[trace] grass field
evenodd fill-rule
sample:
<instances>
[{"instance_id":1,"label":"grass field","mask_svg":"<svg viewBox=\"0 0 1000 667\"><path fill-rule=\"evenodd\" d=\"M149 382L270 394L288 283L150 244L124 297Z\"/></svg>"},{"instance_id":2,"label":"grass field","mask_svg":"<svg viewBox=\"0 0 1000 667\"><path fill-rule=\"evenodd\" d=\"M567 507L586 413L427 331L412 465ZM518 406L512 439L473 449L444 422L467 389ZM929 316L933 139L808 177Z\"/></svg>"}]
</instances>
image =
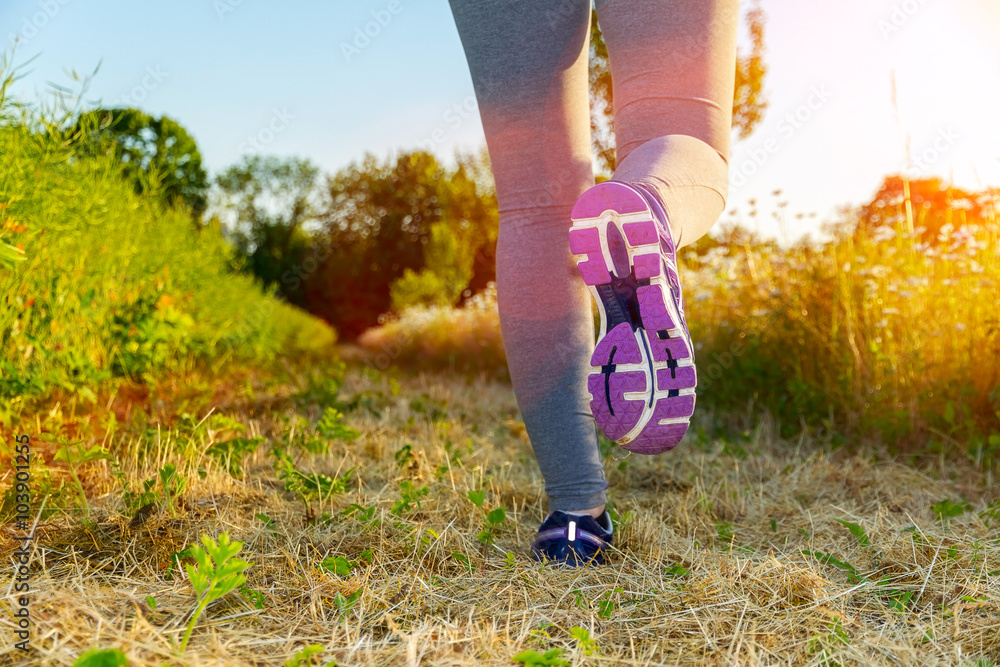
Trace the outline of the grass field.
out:
<instances>
[{"instance_id":1,"label":"grass field","mask_svg":"<svg viewBox=\"0 0 1000 667\"><path fill-rule=\"evenodd\" d=\"M632 456L602 441L617 537L607 568L573 570L538 564L527 553L545 509L541 481L505 370L494 292L486 290L460 309L413 308L361 337L361 347L335 346L336 330L279 300L239 270L223 233L124 181L113 155L76 156L67 121L4 99L11 76L0 71L0 450L10 465L0 470L0 545L14 575L0 597L0 665L645 665L993 665L1000 660L1000 514L994 479L1000 460L1000 336L996 321L997 225L945 234L932 246L891 230L787 248L747 239L683 259L702 389L695 426L679 449L655 458ZM28 614L30 652L17 648L19 613ZM33 534L23 563L16 551Z\"/></svg>"},{"instance_id":2,"label":"grass field","mask_svg":"<svg viewBox=\"0 0 1000 667\"><path fill-rule=\"evenodd\" d=\"M617 533L610 565L602 569L560 569L537 564L526 555L544 510L538 473L508 384L447 375L381 373L354 361L344 370L335 359L310 359L261 367L204 368L165 376L147 392L125 385L87 412L57 403L22 425L39 460L52 461L59 435L72 431L84 446L100 445L111 457L87 463L69 456L78 487L64 462L51 464L51 475L65 479L63 507L39 521L32 579L33 658L22 659L10 640L0 648L0 664L70 665L86 648L120 649L133 665L196 664L468 665L473 664L764 664L991 665L1000 658L1000 505L987 505L993 480L969 463L930 459L912 468L865 449L850 453L810 440L781 441L768 426L700 414L697 433L671 454L644 458L605 448ZM187 574L170 564L199 536L225 533L244 544L238 556L248 561L245 585L207 606L183 655L177 651L198 599ZM1 534L5 554L15 549L10 529ZM78 489L86 491L88 512L72 500ZM158 478L141 499L142 480ZM3 632L12 633L11 617L3 615Z\"/></svg>"}]
</instances>

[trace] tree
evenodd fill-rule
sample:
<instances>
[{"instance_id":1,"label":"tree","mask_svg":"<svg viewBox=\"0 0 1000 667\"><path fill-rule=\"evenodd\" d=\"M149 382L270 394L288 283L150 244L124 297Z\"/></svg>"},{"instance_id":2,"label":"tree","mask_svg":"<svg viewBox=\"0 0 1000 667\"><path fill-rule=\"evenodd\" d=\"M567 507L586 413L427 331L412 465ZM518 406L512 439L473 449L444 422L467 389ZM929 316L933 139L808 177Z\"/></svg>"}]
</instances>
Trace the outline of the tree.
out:
<instances>
[{"instance_id":1,"label":"tree","mask_svg":"<svg viewBox=\"0 0 1000 667\"><path fill-rule=\"evenodd\" d=\"M417 303L455 303L462 295L486 285L494 276L493 256L497 225L496 206L484 174L489 168L481 156L458 156L459 165L454 171L442 166L432 154L417 151L381 162L369 155L359 164L353 164L326 181L326 200L319 218L323 227L312 249L313 256L319 259L320 268L306 280L307 308L332 322L345 337L354 337L375 324L382 313Z\"/></svg>"},{"instance_id":2,"label":"tree","mask_svg":"<svg viewBox=\"0 0 1000 667\"><path fill-rule=\"evenodd\" d=\"M83 153L105 153L113 151L121 164L123 175L133 182L137 192L158 192L168 205L182 203L190 208L194 217L199 218L205 210L207 201L208 179L195 141L182 125L167 116L155 118L138 109L128 108L94 109L80 115L73 133L79 143L78 150Z\"/></svg>"},{"instance_id":3,"label":"tree","mask_svg":"<svg viewBox=\"0 0 1000 667\"><path fill-rule=\"evenodd\" d=\"M393 162L380 163L368 154L360 165L353 163L328 180L324 187L325 203L319 218L323 227L313 251L322 257L320 268L305 284L307 308L334 324L345 337L352 338L378 322L378 317L391 308L390 285L407 270L420 271L424 262L424 245L430 240L430 227L442 218L441 204L447 179L445 171L434 156L424 151L401 155Z\"/></svg>"},{"instance_id":4,"label":"tree","mask_svg":"<svg viewBox=\"0 0 1000 667\"><path fill-rule=\"evenodd\" d=\"M737 56L733 111L733 126L741 139L747 138L759 124L767 107L767 102L762 91L767 69L763 59L766 16L760 6L759 0L755 0L746 15L746 23L751 42L751 49L749 54Z\"/></svg>"},{"instance_id":5,"label":"tree","mask_svg":"<svg viewBox=\"0 0 1000 667\"><path fill-rule=\"evenodd\" d=\"M471 276L466 289L462 295L463 299L483 290L491 282L495 281L495 254L499 223L499 216L494 183L487 149L483 147L477 154L461 154L457 155L458 167L449 180L447 216L470 263Z\"/></svg>"},{"instance_id":6,"label":"tree","mask_svg":"<svg viewBox=\"0 0 1000 667\"><path fill-rule=\"evenodd\" d=\"M390 284L390 295L392 311L399 312L413 305L450 305L456 303L472 277L472 256L461 247L459 238L449 221L444 220L431 224L429 241L424 247L424 266L419 272L409 268L404 269L403 275Z\"/></svg>"},{"instance_id":7,"label":"tree","mask_svg":"<svg viewBox=\"0 0 1000 667\"><path fill-rule=\"evenodd\" d=\"M748 137L762 120L767 104L763 90L767 69L763 58L766 16L761 8L758 0L754 1L744 17L751 41L750 53L738 55L736 62L735 83L733 106L733 127L740 139ZM601 33L595 9L592 13L591 27L589 80L590 84L591 123L594 151L601 168L610 175L616 166L613 121L613 91L608 50Z\"/></svg>"},{"instance_id":8,"label":"tree","mask_svg":"<svg viewBox=\"0 0 1000 667\"><path fill-rule=\"evenodd\" d=\"M424 247L424 267L418 272L408 269L390 287L392 309L398 313L410 305L423 304L454 305L463 297L468 297L486 287L489 282L495 279L495 247L499 224L495 193L486 150L482 150L479 154L457 155L458 167L449 177L442 201L442 220L431 225L430 238Z\"/></svg>"},{"instance_id":9,"label":"tree","mask_svg":"<svg viewBox=\"0 0 1000 667\"><path fill-rule=\"evenodd\" d=\"M315 218L318 168L306 159L254 155L244 157L241 162L230 167L216 178L212 209L226 224L239 256L245 260L244 270L259 278L266 288L277 284L279 294L292 303L303 307L304 301L300 279L305 269L311 238L303 227Z\"/></svg>"},{"instance_id":10,"label":"tree","mask_svg":"<svg viewBox=\"0 0 1000 667\"><path fill-rule=\"evenodd\" d=\"M1000 191L994 189L981 192L969 192L944 183L940 178L926 178L906 181L902 175L892 175L886 177L871 201L860 207L858 232L869 233L878 228L888 228L900 232L909 232L909 221L907 215L907 186L909 191L910 215L915 230L923 242L936 243L943 226L948 225L955 229L968 225L975 226L987 224L997 216L997 205L1000 200Z\"/></svg>"}]
</instances>

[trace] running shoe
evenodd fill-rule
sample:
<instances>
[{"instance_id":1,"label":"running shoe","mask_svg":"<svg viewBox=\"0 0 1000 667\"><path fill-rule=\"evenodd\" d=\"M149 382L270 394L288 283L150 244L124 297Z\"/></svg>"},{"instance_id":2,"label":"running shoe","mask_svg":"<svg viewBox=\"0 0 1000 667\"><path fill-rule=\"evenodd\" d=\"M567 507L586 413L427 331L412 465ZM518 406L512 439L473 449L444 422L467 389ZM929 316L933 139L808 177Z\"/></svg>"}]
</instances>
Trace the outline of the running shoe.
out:
<instances>
[{"instance_id":1,"label":"running shoe","mask_svg":"<svg viewBox=\"0 0 1000 667\"><path fill-rule=\"evenodd\" d=\"M588 380L593 417L606 436L631 452L653 455L670 450L679 443L687 431L695 404L696 375L693 348L683 312L683 303L677 268L675 244L665 211L653 191L642 184L607 181L588 189L574 206L569 241L580 272L600 310L601 324Z\"/></svg>"},{"instance_id":2,"label":"running shoe","mask_svg":"<svg viewBox=\"0 0 1000 667\"><path fill-rule=\"evenodd\" d=\"M536 560L545 561L573 566L600 565L604 563L604 554L610 546L613 536L613 528L610 516L606 510L596 519L589 515L570 515L558 510L549 515L539 528L535 541L532 546L532 552Z\"/></svg>"}]
</instances>

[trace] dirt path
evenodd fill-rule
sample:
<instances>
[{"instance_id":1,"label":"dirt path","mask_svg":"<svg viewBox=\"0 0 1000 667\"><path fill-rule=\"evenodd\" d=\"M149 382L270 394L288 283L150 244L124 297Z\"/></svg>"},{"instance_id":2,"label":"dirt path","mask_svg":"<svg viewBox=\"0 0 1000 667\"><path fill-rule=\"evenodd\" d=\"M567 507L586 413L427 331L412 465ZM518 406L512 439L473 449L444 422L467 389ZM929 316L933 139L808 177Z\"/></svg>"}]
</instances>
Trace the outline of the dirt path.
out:
<instances>
[{"instance_id":1,"label":"dirt path","mask_svg":"<svg viewBox=\"0 0 1000 667\"><path fill-rule=\"evenodd\" d=\"M617 521L616 550L608 567L592 570L543 567L525 556L543 512L538 473L508 385L438 376L390 378L352 365L341 388L319 371L295 388L260 379L241 409L195 426L183 421L171 429L120 430L111 437L112 451L128 452L125 474L135 485L172 461L187 484L171 513L161 507L135 520L111 483L86 523L78 514L55 516L38 527L32 574L33 665L69 665L83 648L121 648L134 664L283 664L308 645L321 645L314 664L363 665L510 665L515 654L563 649L558 658L573 664L877 664L989 664L1000 657L1000 504L983 479L963 463L922 471L865 453L827 452L814 441L779 442L766 427L728 440L693 437L672 453L651 459L609 452L607 466ZM224 532L244 542L248 587L261 595L232 593L207 608L182 658L173 653L196 599L185 574L170 570L171 556L202 535ZM297 471L323 473L342 489L306 505L275 473L274 444L291 453ZM214 444L262 438L236 478L203 452ZM8 641L0 650L4 665L22 659ZM354 441L338 439L337 423L360 432ZM494 526L484 514L501 506L507 517ZM341 422L322 411L335 401L346 416ZM482 510L470 501L468 491L485 490ZM322 440L330 449L326 455L304 453ZM260 402L266 391L284 398ZM11 530L1 540L12 549Z\"/></svg>"}]
</instances>

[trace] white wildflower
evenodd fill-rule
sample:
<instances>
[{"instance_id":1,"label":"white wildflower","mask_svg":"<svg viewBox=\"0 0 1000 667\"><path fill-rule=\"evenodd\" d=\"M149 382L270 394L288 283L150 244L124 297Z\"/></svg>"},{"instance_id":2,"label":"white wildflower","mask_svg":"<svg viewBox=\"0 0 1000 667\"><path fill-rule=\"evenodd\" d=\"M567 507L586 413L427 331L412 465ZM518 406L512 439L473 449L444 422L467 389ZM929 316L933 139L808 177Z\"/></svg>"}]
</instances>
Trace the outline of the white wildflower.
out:
<instances>
[{"instance_id":1,"label":"white wildflower","mask_svg":"<svg viewBox=\"0 0 1000 667\"><path fill-rule=\"evenodd\" d=\"M896 234L895 230L888 226L879 226L871 234L871 239L877 243L881 243L895 238Z\"/></svg>"}]
</instances>

